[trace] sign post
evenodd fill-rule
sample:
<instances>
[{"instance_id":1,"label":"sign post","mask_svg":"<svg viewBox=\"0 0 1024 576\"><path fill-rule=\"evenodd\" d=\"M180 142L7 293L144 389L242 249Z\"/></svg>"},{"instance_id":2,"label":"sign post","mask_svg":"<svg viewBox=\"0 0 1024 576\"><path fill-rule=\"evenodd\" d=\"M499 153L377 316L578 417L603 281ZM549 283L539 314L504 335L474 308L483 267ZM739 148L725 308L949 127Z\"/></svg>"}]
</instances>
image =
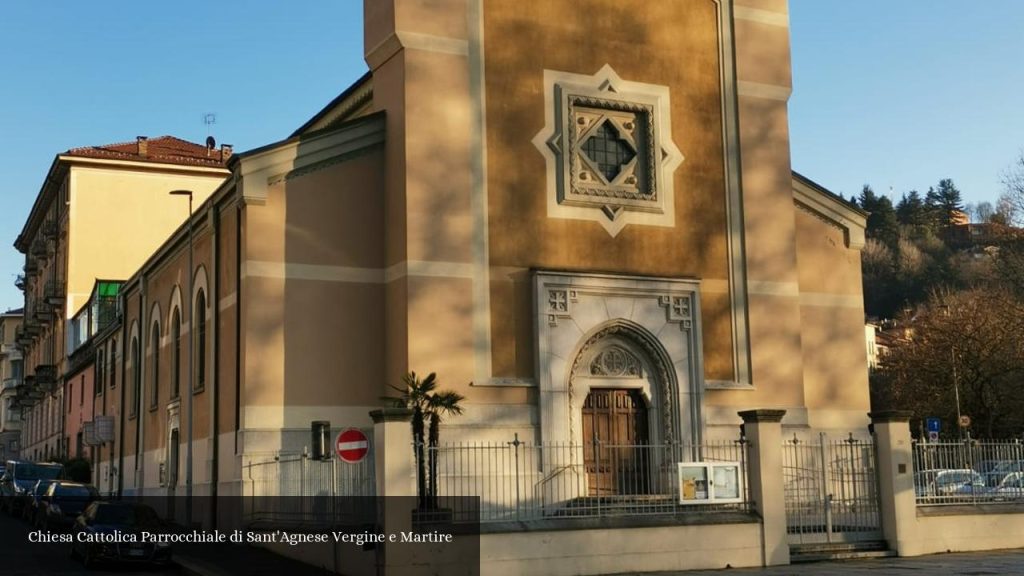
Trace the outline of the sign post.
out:
<instances>
[{"instance_id":1,"label":"sign post","mask_svg":"<svg viewBox=\"0 0 1024 576\"><path fill-rule=\"evenodd\" d=\"M926 419L926 426L928 434L928 438L930 442L937 442L939 439L939 434L941 427L941 421L939 418L931 417Z\"/></svg>"},{"instance_id":2,"label":"sign post","mask_svg":"<svg viewBox=\"0 0 1024 576\"><path fill-rule=\"evenodd\" d=\"M351 428L343 431L339 434L336 440L336 453L341 460L347 463L359 463L364 459L369 449L369 442L367 436L361 431L357 429Z\"/></svg>"}]
</instances>

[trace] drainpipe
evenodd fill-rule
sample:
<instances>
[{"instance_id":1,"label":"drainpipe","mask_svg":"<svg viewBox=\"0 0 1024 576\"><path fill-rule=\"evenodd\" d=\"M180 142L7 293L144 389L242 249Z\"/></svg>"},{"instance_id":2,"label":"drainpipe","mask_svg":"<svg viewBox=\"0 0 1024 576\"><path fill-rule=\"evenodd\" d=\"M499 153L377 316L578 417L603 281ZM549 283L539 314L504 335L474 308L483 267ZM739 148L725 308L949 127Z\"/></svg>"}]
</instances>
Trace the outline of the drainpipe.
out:
<instances>
[{"instance_id":1,"label":"drainpipe","mask_svg":"<svg viewBox=\"0 0 1024 576\"><path fill-rule=\"evenodd\" d=\"M138 375L139 388L136 400L137 428L138 427L135 468L135 481L137 494L144 494L145 464L145 426L143 421L144 415L143 408L145 404L144 399L146 395L144 391L145 387L146 363L144 351L144 344L147 332L152 333L148 329L151 319L147 317L146 310L149 309L145 279L145 275L140 273L138 282L140 307L139 312L139 332L138 336L139 348L139 366L135 368ZM135 383L133 380L132 386L134 390Z\"/></svg>"},{"instance_id":2,"label":"drainpipe","mask_svg":"<svg viewBox=\"0 0 1024 576\"><path fill-rule=\"evenodd\" d=\"M236 297L235 306L236 310L235 337L236 352L235 357L235 434L235 455L238 455L240 426L241 357L242 349L241 335L242 297L242 276L241 272L242 258L242 231L243 209L241 198L236 205L235 269L236 275L235 293Z\"/></svg>"},{"instance_id":3,"label":"drainpipe","mask_svg":"<svg viewBox=\"0 0 1024 576\"><path fill-rule=\"evenodd\" d=\"M118 418L118 501L125 487L125 398L128 385L127 371L128 365L126 360L128 356L125 352L131 353L131 341L125 347L125 314L121 312L121 347L122 351L121 356L121 404L121 409ZM118 295L119 303L118 307L125 311L125 295L122 290Z\"/></svg>"},{"instance_id":4,"label":"drainpipe","mask_svg":"<svg viewBox=\"0 0 1024 576\"><path fill-rule=\"evenodd\" d=\"M219 476L219 386L220 333L219 328L221 289L219 280L220 274L219 250L220 246L220 224L219 209L215 206L211 206L208 213L211 221L212 230L211 279L212 286L209 291L211 295L207 304L212 303L212 311L211 334L213 358L211 364L212 374L209 380L210 386L211 424L210 429L212 454L210 499L212 527L217 528L217 504Z\"/></svg>"}]
</instances>

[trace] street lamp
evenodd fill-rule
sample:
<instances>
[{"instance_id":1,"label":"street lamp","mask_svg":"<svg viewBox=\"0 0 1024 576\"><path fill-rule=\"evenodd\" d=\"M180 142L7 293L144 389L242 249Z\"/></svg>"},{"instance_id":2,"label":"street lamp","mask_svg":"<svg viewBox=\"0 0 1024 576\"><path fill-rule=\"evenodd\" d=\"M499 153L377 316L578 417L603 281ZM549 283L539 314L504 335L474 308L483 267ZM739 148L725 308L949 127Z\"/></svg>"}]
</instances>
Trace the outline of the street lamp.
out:
<instances>
[{"instance_id":1,"label":"street lamp","mask_svg":"<svg viewBox=\"0 0 1024 576\"><path fill-rule=\"evenodd\" d=\"M188 362L187 419L186 478L186 525L191 526L192 522L192 491L193 477L192 473L193 437L193 370L194 328L195 330L193 303L193 231L192 214L193 192L189 190L174 190L169 193L171 195L188 197L188 226L189 242L188 265L188 299L189 345Z\"/></svg>"},{"instance_id":2,"label":"street lamp","mask_svg":"<svg viewBox=\"0 0 1024 576\"><path fill-rule=\"evenodd\" d=\"M956 424L959 431L960 438L963 439L964 431L964 427L962 424L962 419L956 365L956 360L955 341L951 341L951 364L953 383L955 395L957 422ZM944 315L948 318L950 315L950 308L948 304L943 304L939 306L943 311Z\"/></svg>"}]
</instances>

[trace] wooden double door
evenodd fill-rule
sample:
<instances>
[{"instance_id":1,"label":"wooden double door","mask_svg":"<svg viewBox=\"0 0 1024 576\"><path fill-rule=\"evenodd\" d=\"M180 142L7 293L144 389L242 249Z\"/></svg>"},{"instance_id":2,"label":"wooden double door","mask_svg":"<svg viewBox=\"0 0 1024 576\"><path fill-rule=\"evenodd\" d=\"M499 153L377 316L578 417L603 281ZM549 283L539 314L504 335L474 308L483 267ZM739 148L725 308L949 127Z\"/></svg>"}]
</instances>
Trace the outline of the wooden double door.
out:
<instances>
[{"instance_id":1,"label":"wooden double door","mask_svg":"<svg viewBox=\"0 0 1024 576\"><path fill-rule=\"evenodd\" d=\"M582 410L584 450L584 465L587 476L589 496L644 494L649 494L650 452L648 430L647 405L640 391L636 389L592 389L586 398Z\"/></svg>"}]
</instances>

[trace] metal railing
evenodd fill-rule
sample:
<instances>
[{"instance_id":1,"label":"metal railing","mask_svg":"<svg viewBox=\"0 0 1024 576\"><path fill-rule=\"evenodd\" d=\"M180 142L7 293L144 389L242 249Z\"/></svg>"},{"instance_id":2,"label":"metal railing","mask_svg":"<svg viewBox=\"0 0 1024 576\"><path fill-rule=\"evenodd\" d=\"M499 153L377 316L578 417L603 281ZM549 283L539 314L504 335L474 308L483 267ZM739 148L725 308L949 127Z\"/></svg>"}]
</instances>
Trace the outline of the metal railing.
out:
<instances>
[{"instance_id":1,"label":"metal railing","mask_svg":"<svg viewBox=\"0 0 1024 576\"><path fill-rule=\"evenodd\" d=\"M846 439L833 439L822 433L816 438L802 440L795 436L784 442L782 454L784 491L789 541L794 544L826 543L873 539L880 536L880 515L874 442L870 439L854 438L851 433Z\"/></svg>"},{"instance_id":2,"label":"metal railing","mask_svg":"<svg viewBox=\"0 0 1024 576\"><path fill-rule=\"evenodd\" d=\"M313 460L308 454L283 452L252 456L243 464L242 477L245 503L243 517L249 523L273 523L284 525L318 526L339 523L347 513L343 507L350 505L342 497L373 497L376 493L374 460L372 448L361 462L349 463L333 458L329 460Z\"/></svg>"},{"instance_id":3,"label":"metal railing","mask_svg":"<svg viewBox=\"0 0 1024 576\"><path fill-rule=\"evenodd\" d=\"M1024 444L1018 439L1004 441L994 440L975 440L969 438L959 441L925 442L914 441L913 448L915 497L918 506L956 505L990 503L1024 503Z\"/></svg>"},{"instance_id":4,"label":"metal railing","mask_svg":"<svg viewBox=\"0 0 1024 576\"><path fill-rule=\"evenodd\" d=\"M484 522L520 521L557 518L670 515L698 512L749 511L747 484L747 443L742 440L697 445L680 443L631 445L594 442L584 444L524 442L517 434L509 441L451 443L426 450L427 460L436 459L438 497L479 496L479 521ZM739 484L740 502L717 504L680 504L679 462L735 462L739 464Z\"/></svg>"}]
</instances>

